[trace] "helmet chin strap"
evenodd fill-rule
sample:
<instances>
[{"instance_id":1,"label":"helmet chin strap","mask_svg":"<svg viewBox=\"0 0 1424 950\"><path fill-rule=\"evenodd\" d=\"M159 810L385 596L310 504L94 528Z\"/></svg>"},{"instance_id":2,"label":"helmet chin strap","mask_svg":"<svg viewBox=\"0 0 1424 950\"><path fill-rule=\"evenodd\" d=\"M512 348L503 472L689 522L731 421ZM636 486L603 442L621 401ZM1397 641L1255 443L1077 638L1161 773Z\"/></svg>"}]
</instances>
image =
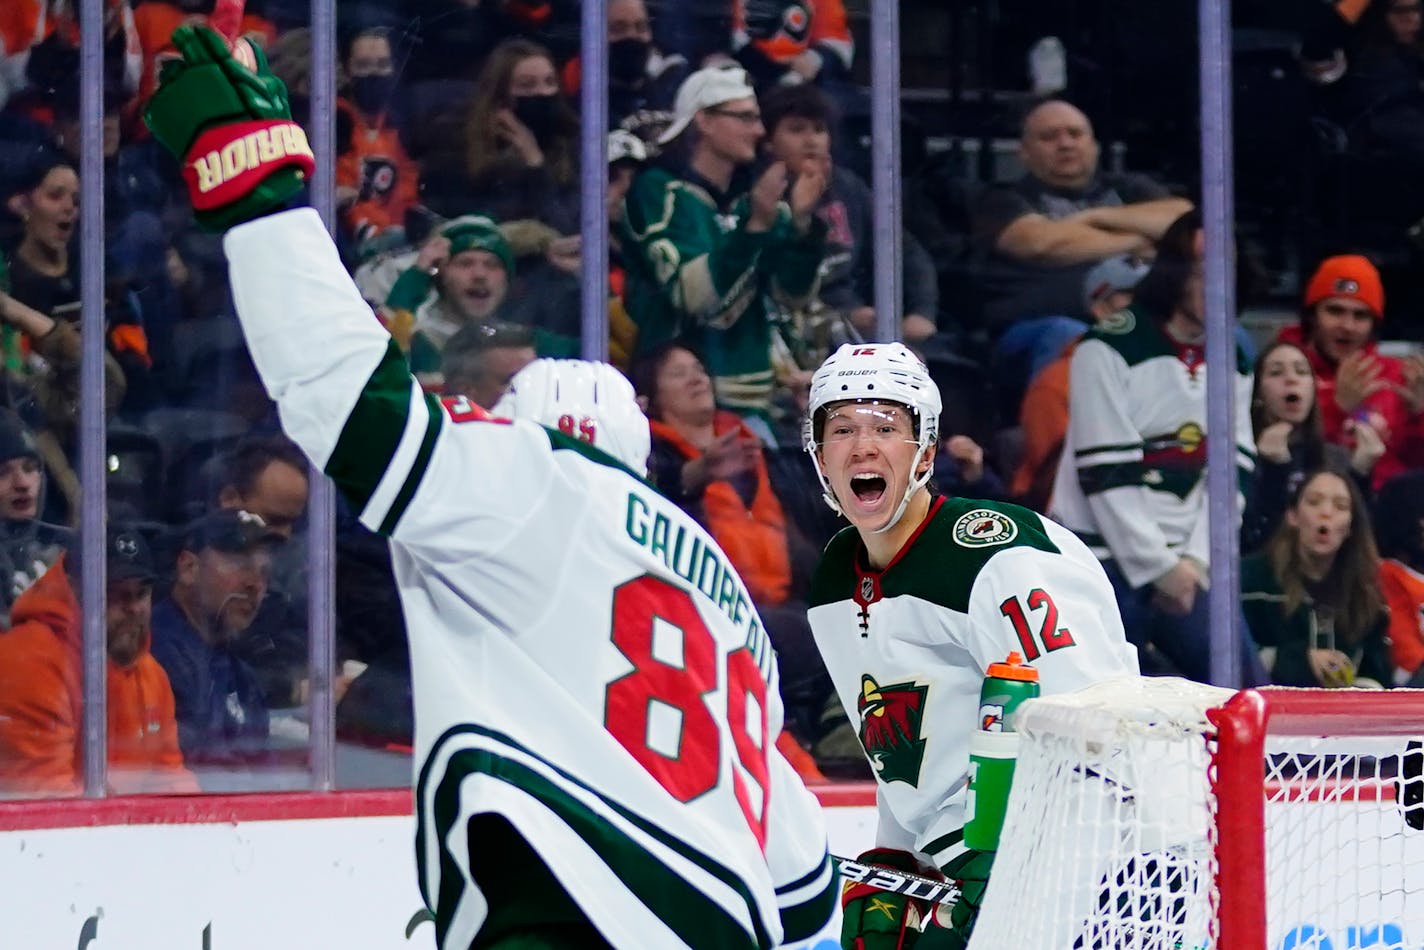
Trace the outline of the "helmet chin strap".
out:
<instances>
[{"instance_id":1,"label":"helmet chin strap","mask_svg":"<svg viewBox=\"0 0 1424 950\"><path fill-rule=\"evenodd\" d=\"M823 499L836 515L840 516L844 513L833 492L829 480L823 471L815 451L809 453L815 470L823 489L822 494Z\"/></svg>"},{"instance_id":2,"label":"helmet chin strap","mask_svg":"<svg viewBox=\"0 0 1424 950\"><path fill-rule=\"evenodd\" d=\"M908 484L901 500L894 513L886 524L871 533L883 534L894 528L902 517L911 499L916 492L924 488L933 472L933 457L931 457L931 463L923 473ZM932 446L922 446L916 457L916 465L926 450Z\"/></svg>"}]
</instances>

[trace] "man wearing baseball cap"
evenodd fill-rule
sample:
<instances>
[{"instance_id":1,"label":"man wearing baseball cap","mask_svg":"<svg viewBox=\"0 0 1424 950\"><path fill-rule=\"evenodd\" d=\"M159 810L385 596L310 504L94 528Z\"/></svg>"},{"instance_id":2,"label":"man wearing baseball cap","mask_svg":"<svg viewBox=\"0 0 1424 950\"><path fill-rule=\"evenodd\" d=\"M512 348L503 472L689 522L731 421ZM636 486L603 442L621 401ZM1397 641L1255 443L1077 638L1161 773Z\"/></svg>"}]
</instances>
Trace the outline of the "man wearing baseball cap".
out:
<instances>
[{"instance_id":1,"label":"man wearing baseball cap","mask_svg":"<svg viewBox=\"0 0 1424 950\"><path fill-rule=\"evenodd\" d=\"M625 203L622 237L628 273L626 307L639 330L635 358L674 338L698 353L711 373L720 404L744 417L770 441L769 412L773 384L773 327L768 305L793 309L810 299L824 254L826 226L812 215L826 185L825 173L811 162L795 169L773 161L745 191L736 183L739 172L754 164L764 132L756 96L743 69L711 66L691 74L677 92L673 120L659 139L666 149L657 162L637 175Z\"/></svg>"},{"instance_id":2,"label":"man wearing baseball cap","mask_svg":"<svg viewBox=\"0 0 1424 950\"><path fill-rule=\"evenodd\" d=\"M79 772L83 698L80 683L82 640L78 599L78 549L65 553L14 602L14 625L0 639L0 795L72 795L81 792L84 777ZM199 791L197 783L185 766L179 749L172 691L167 676L149 651L151 594L155 571L146 539L133 527L114 525L109 527L105 541L107 585L104 609L107 637L108 787L119 794L183 793Z\"/></svg>"},{"instance_id":3,"label":"man wearing baseball cap","mask_svg":"<svg viewBox=\"0 0 1424 950\"><path fill-rule=\"evenodd\" d=\"M1070 364L1075 341L1051 362L1041 368L1030 368L1030 381L1019 407L1019 422L1024 434L1023 455L1010 483L1010 497L1036 510L1046 510L1061 453L1068 422ZM1149 270L1148 265L1133 255L1116 255L1098 262L1085 275L1083 286L1083 305L1096 324L1101 324L1131 304L1134 290Z\"/></svg>"},{"instance_id":4,"label":"man wearing baseball cap","mask_svg":"<svg viewBox=\"0 0 1424 950\"><path fill-rule=\"evenodd\" d=\"M1311 364L1317 383L1317 401L1326 440L1350 447L1353 443L1355 426L1372 425L1385 442L1385 452L1373 468L1372 483L1377 487L1394 475L1424 463L1424 445L1420 413L1424 408L1424 362L1415 356L1406 362L1379 352L1377 344L1386 299L1378 269L1364 256L1352 254L1326 258L1306 284L1299 326L1283 328L1278 338L1301 346Z\"/></svg>"},{"instance_id":5,"label":"man wearing baseball cap","mask_svg":"<svg viewBox=\"0 0 1424 950\"><path fill-rule=\"evenodd\" d=\"M153 608L153 653L169 675L175 698L179 737L185 759L191 764L228 765L249 764L261 758L269 732L269 719L259 675L234 652L235 643L256 617L267 589L272 559L271 547L283 539L258 516L239 509L221 509L197 519L188 527L179 552L171 592Z\"/></svg>"}]
</instances>

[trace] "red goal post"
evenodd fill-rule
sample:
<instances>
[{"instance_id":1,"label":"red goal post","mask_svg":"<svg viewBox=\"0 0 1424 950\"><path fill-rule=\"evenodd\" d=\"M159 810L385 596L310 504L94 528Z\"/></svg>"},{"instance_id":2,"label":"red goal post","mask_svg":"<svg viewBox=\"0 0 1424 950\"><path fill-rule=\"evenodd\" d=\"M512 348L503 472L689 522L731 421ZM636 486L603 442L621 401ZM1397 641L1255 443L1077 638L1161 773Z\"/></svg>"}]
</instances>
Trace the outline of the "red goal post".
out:
<instances>
[{"instance_id":1,"label":"red goal post","mask_svg":"<svg viewBox=\"0 0 1424 950\"><path fill-rule=\"evenodd\" d=\"M1208 720L1216 727L1215 746L1208 775L1215 799L1214 846L1217 879L1212 891L1219 945L1228 948L1265 948L1267 944L1267 803L1294 801L1375 801L1393 796L1401 778L1424 782L1424 776L1397 776L1394 783L1335 781L1326 783L1310 778L1268 779L1267 737L1381 737L1418 738L1424 736L1424 690L1378 691L1270 688L1242 691L1221 706L1207 711ZM1222 900L1222 895L1231 891L1260 894L1264 899ZM1424 824L1424 804L1417 805L1419 820Z\"/></svg>"},{"instance_id":2,"label":"red goal post","mask_svg":"<svg viewBox=\"0 0 1424 950\"><path fill-rule=\"evenodd\" d=\"M1296 690L1269 688L1241 693L1170 678L1136 676L1032 701L1022 707L1017 724L1021 745L1003 833L971 948L1189 950L1345 950L1417 948L1424 944L1424 701L1424 691Z\"/></svg>"}]
</instances>

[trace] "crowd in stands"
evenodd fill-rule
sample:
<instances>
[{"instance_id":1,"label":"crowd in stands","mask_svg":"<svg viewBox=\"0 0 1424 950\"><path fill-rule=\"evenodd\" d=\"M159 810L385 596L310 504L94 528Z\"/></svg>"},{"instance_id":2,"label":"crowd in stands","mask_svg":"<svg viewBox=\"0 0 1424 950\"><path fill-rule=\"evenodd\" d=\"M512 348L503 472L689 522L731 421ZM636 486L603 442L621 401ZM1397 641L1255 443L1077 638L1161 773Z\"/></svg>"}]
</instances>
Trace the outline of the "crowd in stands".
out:
<instances>
[{"instance_id":1,"label":"crowd in stands","mask_svg":"<svg viewBox=\"0 0 1424 950\"><path fill-rule=\"evenodd\" d=\"M877 341L876 258L867 140L866 4L836 0L608 0L608 285L581 288L579 4L512 0L339 0L334 162L338 244L361 292L429 394L490 407L529 361L580 354L582 293L607 295L610 361L631 377L653 428L650 480L716 535L751 592L779 651L788 735L808 774L863 774L863 756L813 645L804 612L811 564L840 524L821 498L801 434L811 371L841 343ZM102 110L104 245L80 243L79 30L72 2L8 0L0 6L0 758L0 796L77 794L82 787L78 511L78 405L103 396L107 426L109 784L120 793L261 787L305 766L308 696L307 461L283 435L237 331L219 238L197 227L175 164L151 139L141 119L179 24L208 16L213 0L105 0ZM1069 63L1000 89L984 137L1011 143L1007 167L965 173L952 144L928 145L907 106L897 332L923 356L946 396L934 482L940 492L1026 504L1074 529L1102 559L1146 670L1208 678L1204 240L1195 184L1169 147L1109 152L1095 125L1139 143L1144 92L1119 81L1133 61L1087 69L1104 52L1065 32ZM1289 167L1310 171L1292 234L1250 216L1256 193L1242 171L1237 303L1274 317L1235 327L1244 669L1250 682L1387 688L1424 681L1424 360L1420 255L1424 253L1424 41L1419 0L1339 0L1307 5L1245 4L1243 16L1291 37L1291 80L1309 114ZM400 754L412 736L406 639L385 543L337 508L334 688L340 741ZM312 41L305 0L248 0L242 28L286 83L299 121L311 119ZM102 254L104 353L104 393L80 392L80 274L84 254ZM1115 75L1118 113L1097 112ZM1172 113L1163 129L1189 127L1194 116ZM1241 88L1238 112L1263 107Z\"/></svg>"}]
</instances>

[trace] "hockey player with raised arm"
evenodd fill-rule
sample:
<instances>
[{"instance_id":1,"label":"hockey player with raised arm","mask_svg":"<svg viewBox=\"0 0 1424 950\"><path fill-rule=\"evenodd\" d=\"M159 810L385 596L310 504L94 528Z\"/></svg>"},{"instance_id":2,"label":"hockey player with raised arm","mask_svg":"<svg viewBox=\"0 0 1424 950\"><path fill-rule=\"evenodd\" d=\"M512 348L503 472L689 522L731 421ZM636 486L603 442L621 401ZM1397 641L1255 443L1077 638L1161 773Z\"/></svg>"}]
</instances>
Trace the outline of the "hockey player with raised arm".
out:
<instances>
[{"instance_id":1,"label":"hockey player with raised arm","mask_svg":"<svg viewBox=\"0 0 1424 950\"><path fill-rule=\"evenodd\" d=\"M1137 660L1125 639L1112 589L1096 557L1069 531L1027 509L1009 504L936 496L927 489L936 452L941 398L922 361L901 343L843 345L813 375L804 439L828 504L851 523L830 541L813 577L809 616L818 647L876 774L879 818L875 847L859 860L903 870L938 871L961 884L962 896L947 921L939 915L918 927L928 910L924 903L857 885L846 892L842 943L849 950L964 947L986 885L993 855L968 849L962 842L970 737L977 726L979 691L988 667L1017 650L1037 669L1044 694L1075 690L1100 680L1137 673Z\"/></svg>"},{"instance_id":2,"label":"hockey player with raised arm","mask_svg":"<svg viewBox=\"0 0 1424 950\"><path fill-rule=\"evenodd\" d=\"M223 230L237 312L256 366L289 434L342 491L365 525L388 536L410 640L416 719L417 867L442 949L593 947L680 948L771 947L807 939L835 925L837 884L819 806L771 744L783 724L774 655L744 586L710 535L642 480L650 438L630 385L606 364L540 361L520 371L500 408L515 420L499 421L460 397L439 400L421 392L399 351L350 280L319 217L295 203L313 157L259 51L242 50L254 69L239 64L225 39L204 27L183 27L173 35L181 59L169 66L145 116L157 139L181 158L200 224Z\"/></svg>"}]
</instances>

